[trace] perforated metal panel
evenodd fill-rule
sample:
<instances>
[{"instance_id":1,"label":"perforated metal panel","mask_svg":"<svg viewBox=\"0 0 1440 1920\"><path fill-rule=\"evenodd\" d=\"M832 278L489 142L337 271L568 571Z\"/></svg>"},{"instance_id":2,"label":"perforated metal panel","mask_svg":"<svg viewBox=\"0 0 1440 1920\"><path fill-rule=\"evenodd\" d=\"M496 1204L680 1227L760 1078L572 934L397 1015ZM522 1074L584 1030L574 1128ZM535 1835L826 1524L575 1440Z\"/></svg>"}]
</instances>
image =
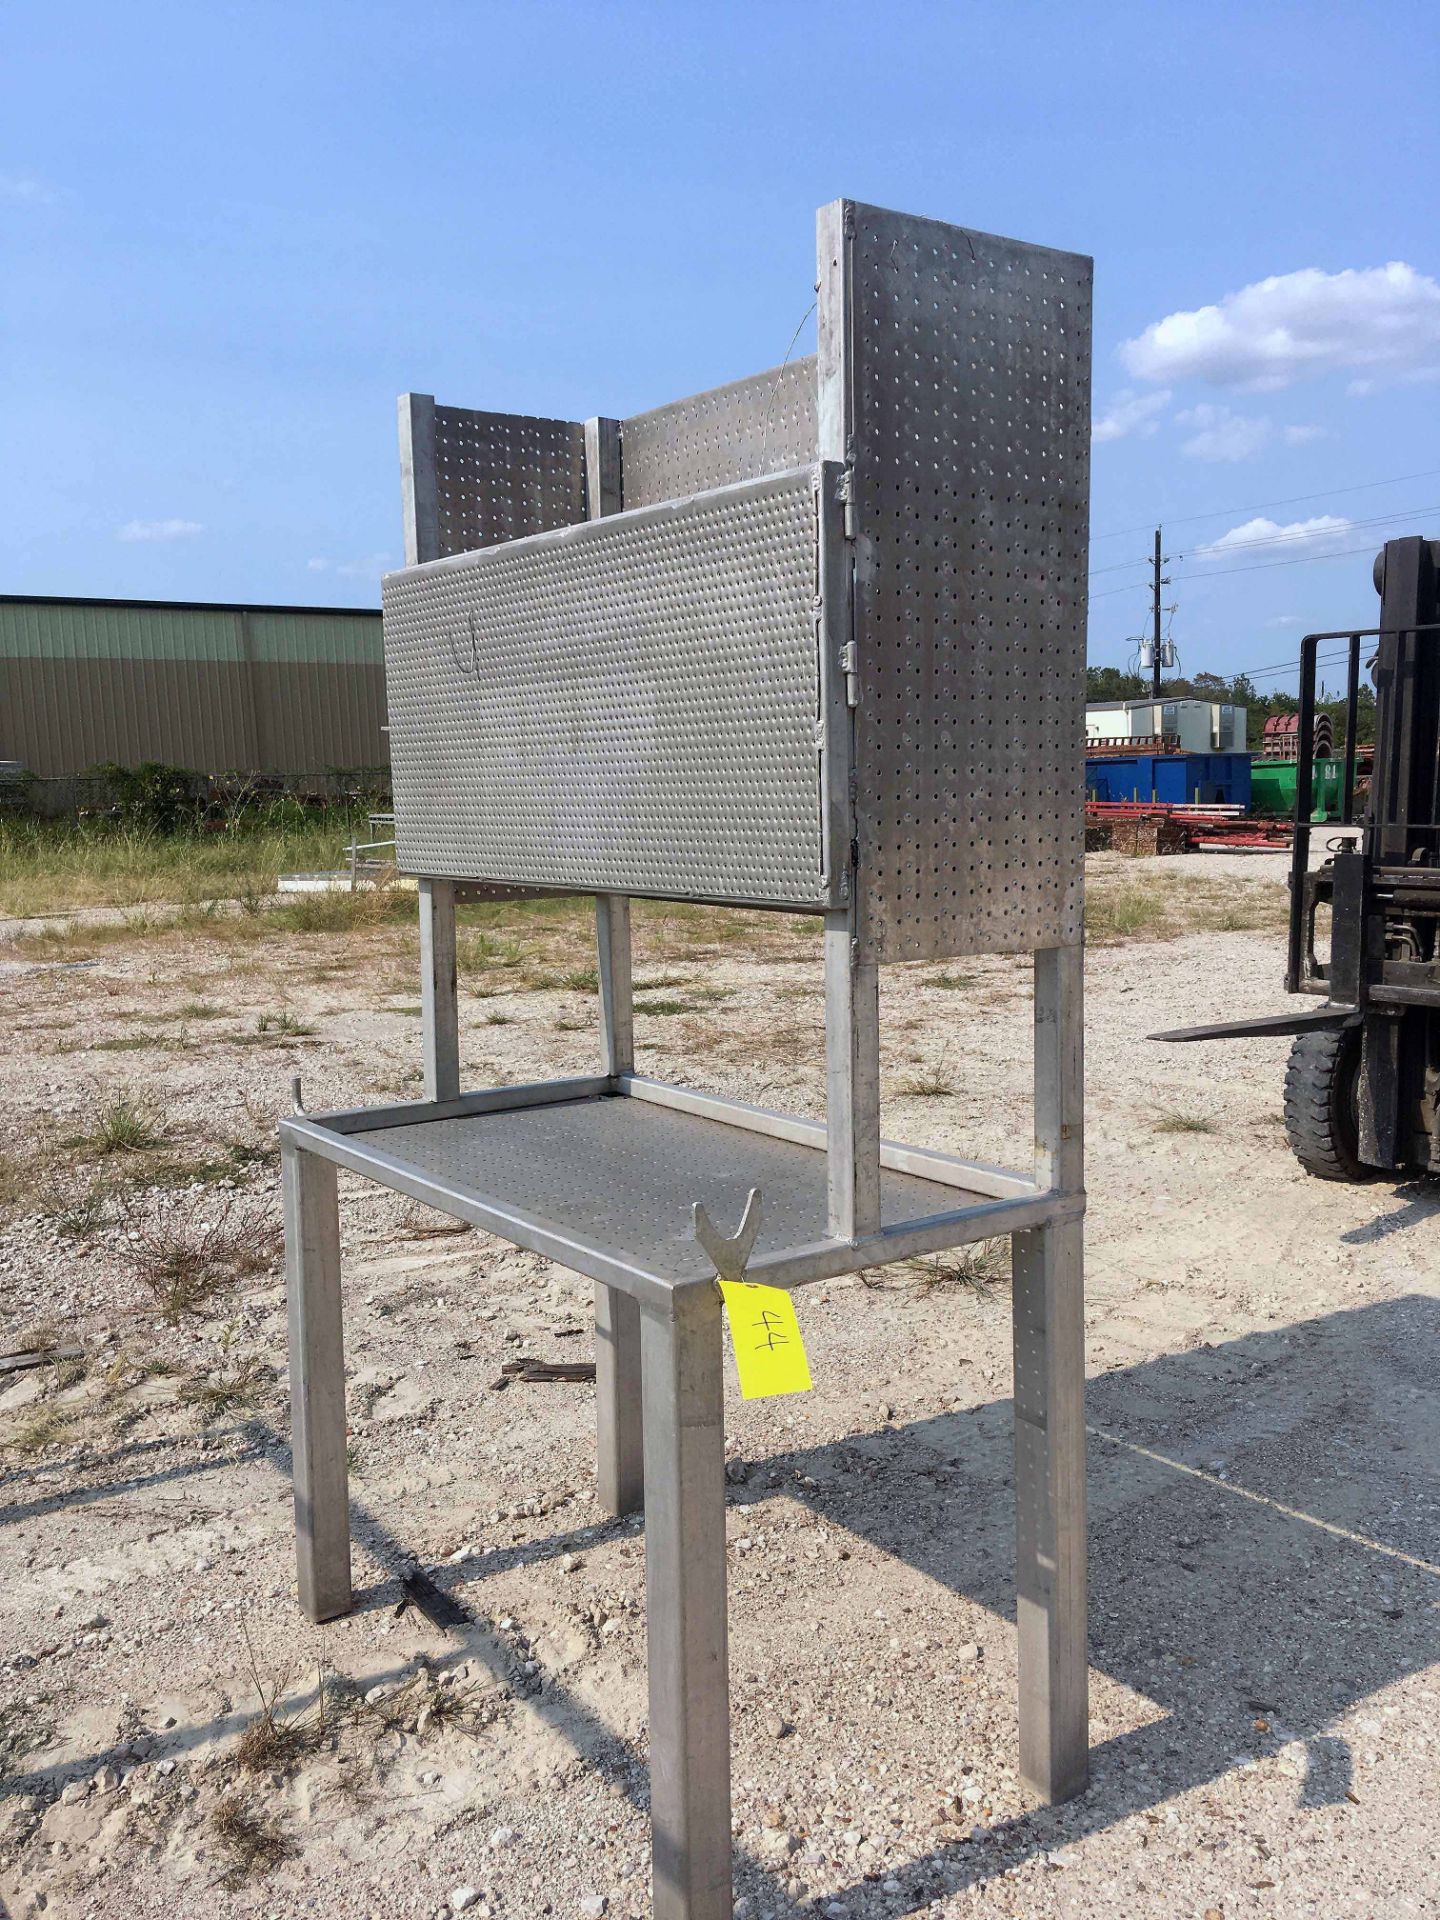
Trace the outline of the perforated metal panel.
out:
<instances>
[{"instance_id":1,"label":"perforated metal panel","mask_svg":"<svg viewBox=\"0 0 1440 1920\"><path fill-rule=\"evenodd\" d=\"M1081 937L1091 264L1087 259L860 205L849 210L856 560L855 620L862 690L856 728L861 943L871 955L894 960L1067 944Z\"/></svg>"},{"instance_id":2,"label":"perforated metal panel","mask_svg":"<svg viewBox=\"0 0 1440 1920\"><path fill-rule=\"evenodd\" d=\"M740 1217L749 1187L760 1186L764 1199L756 1251L759 1256L827 1238L826 1161L822 1150L619 1096L366 1130L363 1143L461 1191L497 1199L509 1209L574 1234L614 1256L676 1280L711 1278L715 1270L695 1240L690 1207L699 1200L726 1226ZM943 1212L985 1196L889 1169L882 1174L883 1218L889 1224Z\"/></svg>"},{"instance_id":3,"label":"perforated metal panel","mask_svg":"<svg viewBox=\"0 0 1440 1920\"><path fill-rule=\"evenodd\" d=\"M812 356L622 421L622 483L625 508L629 509L813 463L817 456L815 360Z\"/></svg>"},{"instance_id":4,"label":"perforated metal panel","mask_svg":"<svg viewBox=\"0 0 1440 1920\"><path fill-rule=\"evenodd\" d=\"M439 528L439 553L445 555L463 553L584 521L586 513L583 425L574 422L436 406L434 451Z\"/></svg>"},{"instance_id":5,"label":"perforated metal panel","mask_svg":"<svg viewBox=\"0 0 1440 1920\"><path fill-rule=\"evenodd\" d=\"M817 611L816 473L808 469L397 572L384 581L386 662L399 863L419 874L815 909L825 903Z\"/></svg>"}]
</instances>

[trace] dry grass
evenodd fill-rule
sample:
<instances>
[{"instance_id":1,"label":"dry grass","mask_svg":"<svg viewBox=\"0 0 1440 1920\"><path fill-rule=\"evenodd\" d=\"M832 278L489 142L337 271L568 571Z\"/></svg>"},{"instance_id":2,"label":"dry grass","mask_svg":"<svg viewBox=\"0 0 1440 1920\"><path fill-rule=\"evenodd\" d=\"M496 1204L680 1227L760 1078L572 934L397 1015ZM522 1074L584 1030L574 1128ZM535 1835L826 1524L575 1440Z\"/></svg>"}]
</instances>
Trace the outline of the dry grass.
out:
<instances>
[{"instance_id":1,"label":"dry grass","mask_svg":"<svg viewBox=\"0 0 1440 1920\"><path fill-rule=\"evenodd\" d=\"M179 1396L181 1401L198 1409L205 1420L213 1420L235 1411L255 1406L275 1379L275 1368L252 1354L237 1365L232 1373L219 1372L194 1377L182 1386Z\"/></svg>"},{"instance_id":2,"label":"dry grass","mask_svg":"<svg viewBox=\"0 0 1440 1920\"><path fill-rule=\"evenodd\" d=\"M224 1289L271 1271L280 1255L281 1231L269 1196L238 1192L185 1192L162 1200L157 1210L127 1198L121 1203L130 1260L135 1275L154 1300L167 1324L176 1325L187 1316L204 1312Z\"/></svg>"},{"instance_id":3,"label":"dry grass","mask_svg":"<svg viewBox=\"0 0 1440 1920\"><path fill-rule=\"evenodd\" d=\"M316 1032L315 1028L287 1010L276 1013L262 1013L256 1019L256 1033L261 1036L280 1038L312 1037Z\"/></svg>"},{"instance_id":4,"label":"dry grass","mask_svg":"<svg viewBox=\"0 0 1440 1920\"><path fill-rule=\"evenodd\" d=\"M233 1890L251 1878L268 1873L298 1852L295 1844L273 1818L258 1810L237 1794L228 1794L216 1802L209 1815L208 1826L225 1863L224 1882Z\"/></svg>"},{"instance_id":5,"label":"dry grass","mask_svg":"<svg viewBox=\"0 0 1440 1920\"><path fill-rule=\"evenodd\" d=\"M1182 1111L1171 1111L1157 1117L1153 1124L1153 1131L1162 1134L1213 1134L1218 1131L1216 1123L1202 1116Z\"/></svg>"},{"instance_id":6,"label":"dry grass","mask_svg":"<svg viewBox=\"0 0 1440 1920\"><path fill-rule=\"evenodd\" d=\"M896 1086L896 1095L909 1098L941 1098L953 1096L957 1091L953 1083L936 1070L923 1070L918 1074Z\"/></svg>"},{"instance_id":7,"label":"dry grass","mask_svg":"<svg viewBox=\"0 0 1440 1920\"><path fill-rule=\"evenodd\" d=\"M967 1292L982 1300L988 1299L997 1287L1009 1282L1011 1275L1009 1239L982 1241L939 1256L928 1256L902 1262L892 1267L865 1272L860 1277L863 1285L873 1290L899 1292L923 1299L938 1290L957 1290Z\"/></svg>"},{"instance_id":8,"label":"dry grass","mask_svg":"<svg viewBox=\"0 0 1440 1920\"><path fill-rule=\"evenodd\" d=\"M36 1456L62 1440L68 1433L73 1423L74 1415L66 1409L47 1405L13 1428L2 1444L23 1459Z\"/></svg>"},{"instance_id":9,"label":"dry grass","mask_svg":"<svg viewBox=\"0 0 1440 1920\"><path fill-rule=\"evenodd\" d=\"M1157 868L1139 870L1128 860L1123 872L1092 863L1087 870L1085 913L1086 939L1098 946L1128 941L1174 939L1193 932L1282 931L1287 920L1288 898L1284 885L1265 879L1250 881L1177 873Z\"/></svg>"}]
</instances>

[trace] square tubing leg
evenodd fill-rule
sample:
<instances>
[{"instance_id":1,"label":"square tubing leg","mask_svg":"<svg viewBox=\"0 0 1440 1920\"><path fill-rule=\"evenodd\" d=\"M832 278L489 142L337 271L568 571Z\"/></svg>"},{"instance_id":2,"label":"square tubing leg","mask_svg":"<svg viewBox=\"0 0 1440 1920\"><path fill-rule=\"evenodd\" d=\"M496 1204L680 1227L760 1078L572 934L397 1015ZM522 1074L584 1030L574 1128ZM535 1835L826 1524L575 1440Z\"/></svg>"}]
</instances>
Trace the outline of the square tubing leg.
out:
<instances>
[{"instance_id":1,"label":"square tubing leg","mask_svg":"<svg viewBox=\"0 0 1440 1920\"><path fill-rule=\"evenodd\" d=\"M424 878L419 881L419 921L421 960L422 1034L425 1099L432 1101L455 1099L460 1091L455 903L455 888L453 880Z\"/></svg>"},{"instance_id":2,"label":"square tubing leg","mask_svg":"<svg viewBox=\"0 0 1440 1920\"><path fill-rule=\"evenodd\" d=\"M597 1282L595 1289L595 1338L598 1463L597 1490L600 1504L616 1516L641 1509L644 1496L643 1423L641 1392L641 1335L638 1302L621 1290ZM632 953L629 899L620 895L598 895L595 900L603 1072L613 1078L633 1071Z\"/></svg>"},{"instance_id":3,"label":"square tubing leg","mask_svg":"<svg viewBox=\"0 0 1440 1920\"><path fill-rule=\"evenodd\" d=\"M1088 1779L1088 1669L1086 1639L1086 1496L1085 1479L1083 1222L1075 1219L1012 1236L1018 1635L1020 1703L1020 1772L1045 1801L1061 1801L1083 1790ZM1083 948L1076 946L1038 951L1035 956L1035 1176L1038 1185L1071 1193L1083 1192Z\"/></svg>"},{"instance_id":4,"label":"square tubing leg","mask_svg":"<svg viewBox=\"0 0 1440 1920\"><path fill-rule=\"evenodd\" d=\"M286 1245L293 1472L300 1605L308 1617L318 1623L349 1611L352 1602L337 1181L336 1166L319 1156L288 1147L281 1154Z\"/></svg>"},{"instance_id":5,"label":"square tubing leg","mask_svg":"<svg viewBox=\"0 0 1440 1920\"><path fill-rule=\"evenodd\" d=\"M880 1227L878 966L857 960L851 915L845 911L825 915L823 932L827 1058L827 1139L828 1231L837 1238L850 1241Z\"/></svg>"},{"instance_id":6,"label":"square tubing leg","mask_svg":"<svg viewBox=\"0 0 1440 1920\"><path fill-rule=\"evenodd\" d=\"M1021 1777L1047 1802L1063 1801L1084 1790L1088 1776L1088 1670L1086 1640L1086 1594L1082 1222L1073 1221L1012 1235L1014 1283L1015 1456L1020 1754Z\"/></svg>"},{"instance_id":7,"label":"square tubing leg","mask_svg":"<svg viewBox=\"0 0 1440 1920\"><path fill-rule=\"evenodd\" d=\"M731 1815L721 1312L719 1289L708 1284L677 1289L667 1308L642 1310L646 1508L646 1573L654 1920L730 1920L732 1905Z\"/></svg>"},{"instance_id":8,"label":"square tubing leg","mask_svg":"<svg viewBox=\"0 0 1440 1920\"><path fill-rule=\"evenodd\" d=\"M618 1517L644 1507L644 1483L640 1308L634 1297L599 1281L594 1290L598 1462L597 1467L597 1494L601 1506Z\"/></svg>"},{"instance_id":9,"label":"square tubing leg","mask_svg":"<svg viewBox=\"0 0 1440 1920\"><path fill-rule=\"evenodd\" d=\"M595 900L603 1073L613 1077L633 1072L634 1058L631 921L629 898L622 895L597 895Z\"/></svg>"}]
</instances>

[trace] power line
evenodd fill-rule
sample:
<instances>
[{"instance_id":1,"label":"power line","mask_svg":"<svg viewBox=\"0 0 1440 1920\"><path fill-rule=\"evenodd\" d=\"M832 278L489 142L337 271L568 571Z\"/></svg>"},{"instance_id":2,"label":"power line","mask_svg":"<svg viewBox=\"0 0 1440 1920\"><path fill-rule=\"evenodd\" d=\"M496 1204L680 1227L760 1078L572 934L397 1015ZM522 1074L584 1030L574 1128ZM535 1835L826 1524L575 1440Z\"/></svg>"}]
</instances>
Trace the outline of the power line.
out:
<instances>
[{"instance_id":1,"label":"power line","mask_svg":"<svg viewBox=\"0 0 1440 1920\"><path fill-rule=\"evenodd\" d=\"M1206 511L1186 516L1166 516L1169 524L1190 524L1200 520L1223 517L1235 514L1260 511L1268 507L1290 505L1357 491L1370 490L1415 479L1433 477L1440 473L1438 468L1365 483L1360 483L1246 505ZM1149 531L1149 522L1140 525L1093 535L1095 540L1119 537L1133 533Z\"/></svg>"},{"instance_id":2,"label":"power line","mask_svg":"<svg viewBox=\"0 0 1440 1920\"><path fill-rule=\"evenodd\" d=\"M1319 562L1371 552L1373 546L1367 545L1328 553L1297 556L1288 560L1263 562L1244 567L1207 570L1199 573L1175 576L1176 581L1202 582L1232 574ZM1119 593L1130 593L1142 591L1141 583L1136 582L1110 588L1089 596L1092 601Z\"/></svg>"},{"instance_id":3,"label":"power line","mask_svg":"<svg viewBox=\"0 0 1440 1920\"><path fill-rule=\"evenodd\" d=\"M1177 580L1203 581L1232 574L1328 560L1360 554L1373 552L1373 542L1361 546L1329 553L1295 557L1290 560L1261 562L1242 567L1210 570L1200 573L1176 576Z\"/></svg>"},{"instance_id":4,"label":"power line","mask_svg":"<svg viewBox=\"0 0 1440 1920\"><path fill-rule=\"evenodd\" d=\"M1278 544L1296 544L1323 537L1327 530L1319 529L1306 532L1282 531L1272 535L1257 536L1253 539L1193 550L1189 558L1238 552ZM1327 531L1337 535L1386 524L1391 521L1440 512L1440 506L1433 505L1417 509L1397 509L1381 515L1351 521ZM1150 567L1153 563L1148 559L1113 563L1091 570L1090 577L1129 567ZM1186 555L1177 553L1172 558L1183 559Z\"/></svg>"}]
</instances>

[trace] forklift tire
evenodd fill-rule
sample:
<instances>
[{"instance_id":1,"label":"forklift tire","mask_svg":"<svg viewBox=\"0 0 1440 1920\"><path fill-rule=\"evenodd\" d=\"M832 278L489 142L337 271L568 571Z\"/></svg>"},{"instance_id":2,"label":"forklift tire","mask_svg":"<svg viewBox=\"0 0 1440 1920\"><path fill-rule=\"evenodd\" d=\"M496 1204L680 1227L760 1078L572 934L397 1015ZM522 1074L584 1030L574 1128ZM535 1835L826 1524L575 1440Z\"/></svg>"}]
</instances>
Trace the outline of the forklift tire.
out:
<instances>
[{"instance_id":1,"label":"forklift tire","mask_svg":"<svg viewBox=\"0 0 1440 1920\"><path fill-rule=\"evenodd\" d=\"M1334 1181L1359 1182L1373 1178L1378 1170L1367 1166L1358 1155L1357 1086L1361 1055L1361 1029L1357 1027L1302 1033L1293 1042L1285 1074L1284 1117L1289 1145L1304 1169L1315 1177Z\"/></svg>"}]
</instances>

